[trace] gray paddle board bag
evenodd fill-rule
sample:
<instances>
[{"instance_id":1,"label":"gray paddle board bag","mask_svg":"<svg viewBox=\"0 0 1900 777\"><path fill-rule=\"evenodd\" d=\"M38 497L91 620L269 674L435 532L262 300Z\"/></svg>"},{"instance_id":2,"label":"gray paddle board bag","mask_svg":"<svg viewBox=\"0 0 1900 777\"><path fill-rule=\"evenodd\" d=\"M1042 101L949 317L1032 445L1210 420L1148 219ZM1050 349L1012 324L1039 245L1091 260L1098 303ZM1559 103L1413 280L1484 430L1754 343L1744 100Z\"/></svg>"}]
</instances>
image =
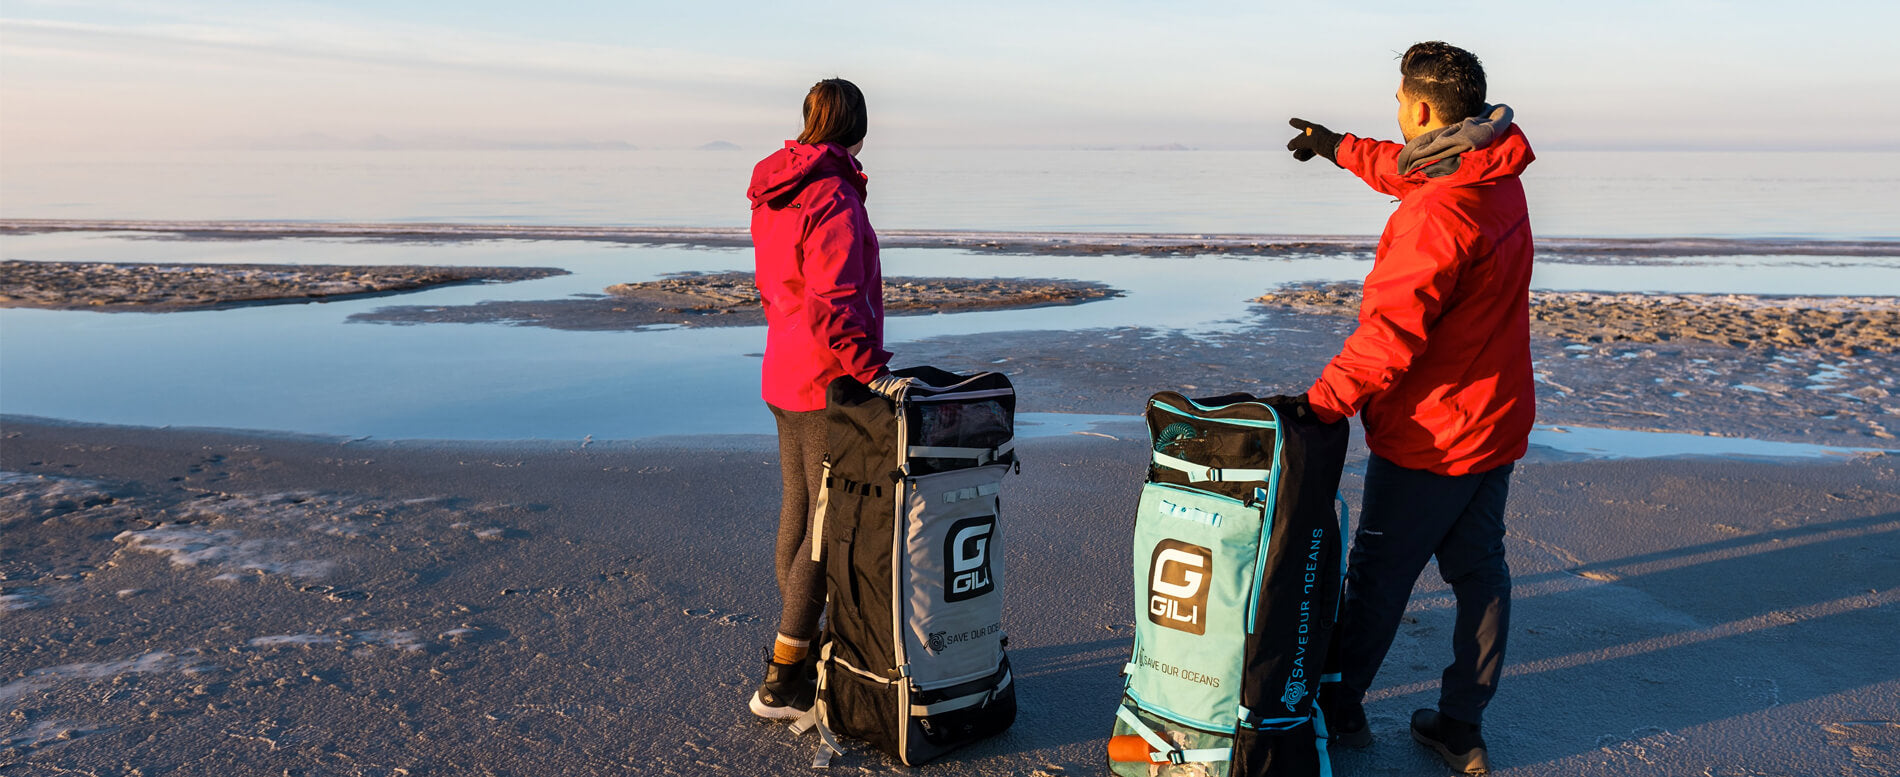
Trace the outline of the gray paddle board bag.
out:
<instances>
[{"instance_id":1,"label":"gray paddle board bag","mask_svg":"<svg viewBox=\"0 0 1900 777\"><path fill-rule=\"evenodd\" d=\"M1017 466L1012 444L1016 394L1006 376L990 371L967 376L919 366L893 372L916 381L893 402L847 377L829 386L827 467L816 518L814 547L825 566L828 615L819 650L819 694L812 711L794 729L817 728L823 740L813 765L823 765L840 749L832 733L862 739L910 766L1009 728L1017 709L1003 626L1003 527L999 520L999 491L1005 473Z\"/></svg>"}]
</instances>

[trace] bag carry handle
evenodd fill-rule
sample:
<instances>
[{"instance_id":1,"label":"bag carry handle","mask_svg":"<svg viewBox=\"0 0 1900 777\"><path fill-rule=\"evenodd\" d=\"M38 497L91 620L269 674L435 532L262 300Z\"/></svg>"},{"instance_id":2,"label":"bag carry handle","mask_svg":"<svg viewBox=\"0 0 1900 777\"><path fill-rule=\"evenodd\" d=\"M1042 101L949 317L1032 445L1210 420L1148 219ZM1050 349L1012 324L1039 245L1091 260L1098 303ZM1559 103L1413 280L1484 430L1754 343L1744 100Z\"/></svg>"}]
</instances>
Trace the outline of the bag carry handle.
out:
<instances>
[{"instance_id":1,"label":"bag carry handle","mask_svg":"<svg viewBox=\"0 0 1900 777\"><path fill-rule=\"evenodd\" d=\"M1154 464L1181 472L1187 475L1191 482L1213 481L1218 482L1248 482L1269 480L1271 473L1270 469L1217 468L1200 465L1164 453L1156 452L1152 455Z\"/></svg>"},{"instance_id":2,"label":"bag carry handle","mask_svg":"<svg viewBox=\"0 0 1900 777\"><path fill-rule=\"evenodd\" d=\"M1014 450L1014 439L994 448L955 447L951 446L909 446L907 452L908 458L943 458L972 459L976 461L978 466L986 465L994 462Z\"/></svg>"},{"instance_id":3,"label":"bag carry handle","mask_svg":"<svg viewBox=\"0 0 1900 777\"><path fill-rule=\"evenodd\" d=\"M989 689L944 701L926 705L912 704L909 709L910 715L914 717L925 717L978 705L989 705L1002 691L1010 686L1012 679L1010 673L1006 671L1001 679L996 685Z\"/></svg>"},{"instance_id":4,"label":"bag carry handle","mask_svg":"<svg viewBox=\"0 0 1900 777\"><path fill-rule=\"evenodd\" d=\"M1190 762L1211 762L1231 760L1232 748L1183 749L1160 738L1125 705L1117 704L1117 717L1132 728L1150 747L1148 760L1153 763L1163 763L1182 764Z\"/></svg>"}]
</instances>

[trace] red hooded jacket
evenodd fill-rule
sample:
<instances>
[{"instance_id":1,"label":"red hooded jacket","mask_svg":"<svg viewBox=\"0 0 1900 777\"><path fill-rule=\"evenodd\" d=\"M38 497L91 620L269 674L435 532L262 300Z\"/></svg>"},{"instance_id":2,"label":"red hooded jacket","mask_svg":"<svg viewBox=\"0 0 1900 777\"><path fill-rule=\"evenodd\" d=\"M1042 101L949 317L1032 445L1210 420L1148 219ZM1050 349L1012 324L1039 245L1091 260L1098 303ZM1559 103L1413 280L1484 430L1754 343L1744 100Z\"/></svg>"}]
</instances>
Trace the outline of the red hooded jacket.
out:
<instances>
[{"instance_id":1,"label":"red hooded jacket","mask_svg":"<svg viewBox=\"0 0 1900 777\"><path fill-rule=\"evenodd\" d=\"M1402 145L1345 135L1337 148L1337 163L1382 193L1401 198L1380 240L1373 268L1366 278L1357 327L1308 392L1310 404L1324 421L1362 413L1367 443L1372 452L1400 466L1454 476L1488 470L1521 458L1535 417L1529 337L1529 295L1533 250L1527 205L1519 175L1535 157L1521 131L1513 125L1491 145L1463 152L1452 173L1431 178L1427 167L1403 174L1397 168Z\"/></svg>"},{"instance_id":2,"label":"red hooded jacket","mask_svg":"<svg viewBox=\"0 0 1900 777\"><path fill-rule=\"evenodd\" d=\"M883 300L879 247L864 206L866 179L854 157L835 144L806 145L787 140L785 147L756 164L748 191L752 209L751 232L755 248L755 279L761 294L768 328L762 378L762 396L767 403L787 411L811 411L825 408L828 383L844 374L869 383L891 358L883 348Z\"/></svg>"}]
</instances>

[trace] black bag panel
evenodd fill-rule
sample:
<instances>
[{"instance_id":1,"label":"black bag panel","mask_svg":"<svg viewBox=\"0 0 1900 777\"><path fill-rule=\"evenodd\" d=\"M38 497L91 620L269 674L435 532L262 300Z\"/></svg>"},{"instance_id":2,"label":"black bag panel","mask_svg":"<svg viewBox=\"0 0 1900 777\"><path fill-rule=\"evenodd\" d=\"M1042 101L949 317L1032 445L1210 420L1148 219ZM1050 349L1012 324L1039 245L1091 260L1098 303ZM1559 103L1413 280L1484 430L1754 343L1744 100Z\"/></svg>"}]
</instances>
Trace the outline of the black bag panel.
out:
<instances>
[{"instance_id":1,"label":"black bag panel","mask_svg":"<svg viewBox=\"0 0 1900 777\"><path fill-rule=\"evenodd\" d=\"M824 525L826 585L831 601L827 616L828 636L838 657L868 672L895 676L890 577L893 560L891 543L899 485L891 477L896 471L896 424L891 402L846 375L833 381L828 388L827 421L827 455L829 478L826 484Z\"/></svg>"},{"instance_id":2,"label":"black bag panel","mask_svg":"<svg viewBox=\"0 0 1900 777\"><path fill-rule=\"evenodd\" d=\"M949 751L1002 732L1013 724L1017 711L1014 680L999 690L994 690L1009 674L1009 665L1006 656L992 676L933 691L913 691L910 697L913 705L927 705L979 693L994 691L983 703L932 715L911 718L910 750L902 760L908 765L915 765L936 758Z\"/></svg>"},{"instance_id":3,"label":"black bag panel","mask_svg":"<svg viewBox=\"0 0 1900 777\"><path fill-rule=\"evenodd\" d=\"M888 491L892 490L898 474L897 430L893 403L849 376L842 376L832 381L827 392L827 457L833 473L856 482L881 485Z\"/></svg>"},{"instance_id":4,"label":"black bag panel","mask_svg":"<svg viewBox=\"0 0 1900 777\"><path fill-rule=\"evenodd\" d=\"M1320 677L1328 670L1333 631L1342 587L1341 552L1344 543L1335 502L1350 428L1344 420L1326 424L1275 399L1279 411L1284 448L1265 567L1267 577L1259 581L1254 640L1243 671L1241 704L1264 718L1310 716Z\"/></svg>"},{"instance_id":5,"label":"black bag panel","mask_svg":"<svg viewBox=\"0 0 1900 777\"><path fill-rule=\"evenodd\" d=\"M833 653L852 665L874 673L889 673L896 663L891 626L892 601L888 577L893 560L888 519L882 531L874 524L850 520L867 514L888 515L896 508L888 494L882 499L836 488L827 497L824 564L829 604L826 621ZM875 574L882 572L882 584Z\"/></svg>"},{"instance_id":6,"label":"black bag panel","mask_svg":"<svg viewBox=\"0 0 1900 777\"><path fill-rule=\"evenodd\" d=\"M1230 773L1234 777L1316 777L1324 773L1314 725L1310 720L1293 729L1283 732L1258 731L1242 727L1236 731Z\"/></svg>"},{"instance_id":7,"label":"black bag panel","mask_svg":"<svg viewBox=\"0 0 1900 777\"><path fill-rule=\"evenodd\" d=\"M1269 469L1273 464L1277 435L1275 430L1209 422L1204 418L1254 421L1275 421L1272 413L1261 407L1237 403L1258 401L1252 396L1244 393L1192 400L1177 392L1163 391L1152 396L1145 412L1153 450L1203 466L1242 469ZM1183 473L1167 467L1150 466L1150 481L1186 486L1246 501L1253 499L1255 489L1265 483L1192 481ZM1182 415L1168 408L1175 408L1201 418ZM1197 402L1212 409L1204 410L1195 406Z\"/></svg>"},{"instance_id":8,"label":"black bag panel","mask_svg":"<svg viewBox=\"0 0 1900 777\"><path fill-rule=\"evenodd\" d=\"M826 724L836 733L863 740L886 752L896 754L899 750L899 721L905 718L899 710L898 685L879 683L841 668L828 668L822 698L826 706Z\"/></svg>"}]
</instances>

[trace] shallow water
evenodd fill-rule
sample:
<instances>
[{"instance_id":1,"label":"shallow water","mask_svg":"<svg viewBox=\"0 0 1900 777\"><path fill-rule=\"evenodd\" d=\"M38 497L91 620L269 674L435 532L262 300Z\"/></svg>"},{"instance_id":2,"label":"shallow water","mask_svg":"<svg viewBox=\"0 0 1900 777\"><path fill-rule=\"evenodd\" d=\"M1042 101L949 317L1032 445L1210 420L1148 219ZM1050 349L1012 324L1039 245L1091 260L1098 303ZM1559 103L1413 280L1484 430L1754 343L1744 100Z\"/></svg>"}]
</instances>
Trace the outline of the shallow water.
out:
<instances>
[{"instance_id":1,"label":"shallow water","mask_svg":"<svg viewBox=\"0 0 1900 777\"><path fill-rule=\"evenodd\" d=\"M1800 459L1843 457L1871 453L1900 454L1900 450L1880 448L1841 447L1734 437L1720 437L1681 433L1609 429L1564 425L1537 427L1530 435L1531 446L1592 458L1627 459L1696 457Z\"/></svg>"},{"instance_id":2,"label":"shallow water","mask_svg":"<svg viewBox=\"0 0 1900 777\"><path fill-rule=\"evenodd\" d=\"M1790 459L1828 459L1875 453L1900 455L1900 448L1848 447L1681 433L1587 427L1568 425L1537 425L1529 436L1532 448L1593 459L1639 459L1696 457ZM1142 416L1117 414L1024 413L1018 417L1018 436L1023 438L1052 437L1080 434L1123 440L1144 440L1147 433Z\"/></svg>"},{"instance_id":3,"label":"shallow water","mask_svg":"<svg viewBox=\"0 0 1900 777\"><path fill-rule=\"evenodd\" d=\"M629 151L198 152L0 156L0 218L452 222L674 226L744 226L748 213L742 192L753 163L774 149L762 148L733 152ZM871 178L869 206L873 222L884 229L1220 232L1376 235L1392 205L1351 175L1323 162L1300 164L1280 150L1159 152L1138 151L893 149L871 142L861 158ZM1591 237L1773 236L1824 239L1900 239L1900 152L1786 153L1570 151L1543 148L1523 178L1537 235Z\"/></svg>"},{"instance_id":4,"label":"shallow water","mask_svg":"<svg viewBox=\"0 0 1900 777\"><path fill-rule=\"evenodd\" d=\"M506 284L447 287L388 297L166 314L0 309L0 412L98 423L220 427L383 438L464 439L629 439L668 435L768 432L769 416L756 396L761 327L623 332L580 332L500 325L389 325L346 323L348 316L387 305L457 305L489 300L534 300L597 293L611 283L647 280L675 271L750 270L750 251L544 241L413 243L319 239L193 241L73 233L6 237L5 258L34 260L558 266L573 275ZM902 363L903 343L931 337L1025 330L1072 330L1136 326L1195 333L1226 331L1251 314L1248 300L1276 284L1361 278L1371 263L1351 257L1026 257L903 248L884 254L889 276L1054 277L1099 281L1127 292L1125 297L1076 306L891 318L886 333ZM1635 291L1900 295L1900 268L1865 258L1804 256L1679 260L1640 266L1543 263L1533 283L1539 288Z\"/></svg>"}]
</instances>

